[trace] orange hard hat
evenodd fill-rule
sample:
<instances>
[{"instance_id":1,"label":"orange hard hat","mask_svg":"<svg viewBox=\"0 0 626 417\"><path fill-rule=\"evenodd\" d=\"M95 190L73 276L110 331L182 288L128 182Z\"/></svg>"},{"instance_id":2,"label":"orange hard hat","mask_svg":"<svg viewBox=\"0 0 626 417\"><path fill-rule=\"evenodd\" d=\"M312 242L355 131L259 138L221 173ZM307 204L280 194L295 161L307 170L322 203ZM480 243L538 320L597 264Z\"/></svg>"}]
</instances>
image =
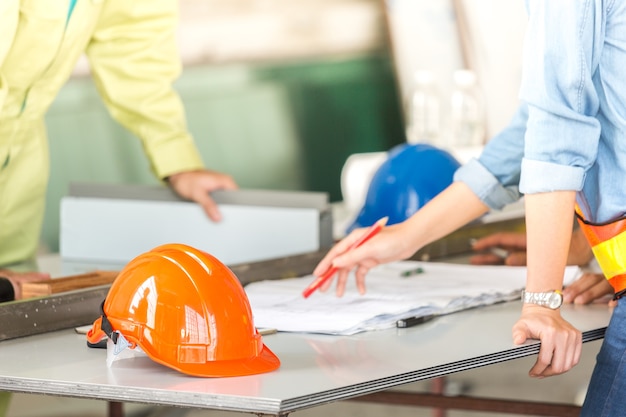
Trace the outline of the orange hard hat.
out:
<instances>
[{"instance_id":1,"label":"orange hard hat","mask_svg":"<svg viewBox=\"0 0 626 417\"><path fill-rule=\"evenodd\" d=\"M165 244L140 255L128 263L113 283L102 306L102 317L98 318L88 335L88 340L96 342L104 331L116 343L118 331L133 347L138 345L152 360L189 375L208 377L235 376L255 374L272 371L280 367L280 360L263 344L262 337L254 326L249 302L241 283L230 269L212 255L183 244Z\"/></svg>"}]
</instances>

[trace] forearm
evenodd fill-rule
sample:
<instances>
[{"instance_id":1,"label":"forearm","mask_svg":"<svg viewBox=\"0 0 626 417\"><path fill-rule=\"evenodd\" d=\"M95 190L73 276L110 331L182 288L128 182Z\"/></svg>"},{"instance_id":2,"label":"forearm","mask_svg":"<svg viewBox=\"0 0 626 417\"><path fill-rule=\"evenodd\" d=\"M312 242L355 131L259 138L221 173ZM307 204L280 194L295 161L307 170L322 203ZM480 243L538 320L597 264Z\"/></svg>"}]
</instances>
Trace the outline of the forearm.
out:
<instances>
[{"instance_id":1,"label":"forearm","mask_svg":"<svg viewBox=\"0 0 626 417\"><path fill-rule=\"evenodd\" d=\"M464 182L456 181L407 220L407 225L411 232L412 246L417 250L428 244L445 236L486 213L489 209L471 190Z\"/></svg>"},{"instance_id":2,"label":"forearm","mask_svg":"<svg viewBox=\"0 0 626 417\"><path fill-rule=\"evenodd\" d=\"M571 236L574 211L575 191L558 191L525 195L527 239L528 245L527 251L528 255L528 274L526 291L539 292L562 289L563 275L567 260Z\"/></svg>"}]
</instances>

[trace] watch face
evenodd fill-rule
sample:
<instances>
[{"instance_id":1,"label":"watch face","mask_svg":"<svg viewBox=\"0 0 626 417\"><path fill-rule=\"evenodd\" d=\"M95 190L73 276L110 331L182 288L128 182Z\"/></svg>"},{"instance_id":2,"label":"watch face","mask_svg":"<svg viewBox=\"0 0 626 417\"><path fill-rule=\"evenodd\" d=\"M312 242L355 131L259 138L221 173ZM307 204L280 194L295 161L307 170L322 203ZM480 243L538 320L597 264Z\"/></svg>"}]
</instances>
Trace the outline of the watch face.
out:
<instances>
[{"instance_id":1,"label":"watch face","mask_svg":"<svg viewBox=\"0 0 626 417\"><path fill-rule=\"evenodd\" d=\"M562 303L563 299L562 293L556 291L551 293L549 298L548 300L548 304L547 306L552 309L556 309L560 307Z\"/></svg>"}]
</instances>

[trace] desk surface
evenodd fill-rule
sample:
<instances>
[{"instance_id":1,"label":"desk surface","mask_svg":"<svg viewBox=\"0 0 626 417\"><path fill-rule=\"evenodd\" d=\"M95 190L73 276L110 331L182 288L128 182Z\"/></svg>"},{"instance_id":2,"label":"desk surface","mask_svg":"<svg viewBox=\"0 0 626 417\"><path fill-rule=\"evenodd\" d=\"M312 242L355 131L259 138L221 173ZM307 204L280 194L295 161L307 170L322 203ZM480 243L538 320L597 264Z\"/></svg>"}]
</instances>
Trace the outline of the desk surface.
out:
<instances>
[{"instance_id":1,"label":"desk surface","mask_svg":"<svg viewBox=\"0 0 626 417\"><path fill-rule=\"evenodd\" d=\"M414 328L366 332L351 336L335 336L289 333L280 333L263 337L265 342L279 357L282 363L278 371L254 376L225 378L205 378L189 377L144 358L128 360L108 369L105 362L106 350L87 347L83 336L70 329L4 341L0 342L0 390L108 400L271 414L277 415L383 390L401 385L522 357L537 353L540 345L536 341L516 347L511 341L511 328L518 316L521 307L519 302L510 302L439 317L432 321ZM583 332L584 342L602 338L611 314L611 308L600 304L588 306L563 306L563 316Z\"/></svg>"}]
</instances>

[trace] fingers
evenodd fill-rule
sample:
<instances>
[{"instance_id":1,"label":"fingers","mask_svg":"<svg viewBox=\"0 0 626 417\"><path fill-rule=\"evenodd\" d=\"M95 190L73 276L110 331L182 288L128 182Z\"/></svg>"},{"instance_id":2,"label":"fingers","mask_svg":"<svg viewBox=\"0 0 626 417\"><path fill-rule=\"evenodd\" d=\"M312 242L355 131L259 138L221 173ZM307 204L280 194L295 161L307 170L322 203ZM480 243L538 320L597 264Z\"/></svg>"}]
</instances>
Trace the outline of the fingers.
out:
<instances>
[{"instance_id":1,"label":"fingers","mask_svg":"<svg viewBox=\"0 0 626 417\"><path fill-rule=\"evenodd\" d=\"M340 297L344 295L345 291L349 278L350 269L344 268L337 270L336 274L336 296ZM365 277L370 268L363 265L357 267L355 275L356 274L357 288L360 294L365 294L366 290L365 283ZM319 290L323 292L327 291L331 286L333 282L332 276L331 279L327 280L320 288Z\"/></svg>"},{"instance_id":2,"label":"fingers","mask_svg":"<svg viewBox=\"0 0 626 417\"><path fill-rule=\"evenodd\" d=\"M376 236L366 243L358 247L353 247L355 242L357 242L367 230L365 227L354 231L345 238L332 247L314 269L313 275L320 277L332 267L339 269L336 275L325 282L320 289L324 291L328 290L335 279L336 281L336 295L341 296L345 293L345 289L349 278L349 272L353 270L355 271L357 289L361 295L366 292L365 279L369 270L381 263L376 257L380 251L376 249L378 240L380 236Z\"/></svg>"},{"instance_id":3,"label":"fingers","mask_svg":"<svg viewBox=\"0 0 626 417\"><path fill-rule=\"evenodd\" d=\"M331 248L318 264L313 271L313 275L320 276L333 266L335 261L337 257L346 252L351 245L360 237L364 230L359 229L354 231Z\"/></svg>"},{"instance_id":4,"label":"fingers","mask_svg":"<svg viewBox=\"0 0 626 417\"><path fill-rule=\"evenodd\" d=\"M527 245L526 240L526 235L522 233L510 232L498 232L478 239L472 245L473 249L479 251L488 249L494 247L501 247L511 249L521 249L525 250Z\"/></svg>"},{"instance_id":5,"label":"fingers","mask_svg":"<svg viewBox=\"0 0 626 417\"><path fill-rule=\"evenodd\" d=\"M357 288L362 295L366 292L365 279L370 269L382 263L408 258L416 250L407 236L411 234L400 224L385 227L377 234L363 244L355 245L369 229L363 228L355 230L329 250L315 268L312 274L320 277L332 267L339 269L336 277L337 295L343 295L348 278L348 273L354 269ZM332 285L328 282L323 286L323 290L327 290Z\"/></svg>"},{"instance_id":6,"label":"fingers","mask_svg":"<svg viewBox=\"0 0 626 417\"><path fill-rule=\"evenodd\" d=\"M197 202L202 208L206 215L214 222L218 222L222 220L222 216L217 204L215 202L209 195L207 192L200 190L200 192L196 194L195 198L193 200Z\"/></svg>"},{"instance_id":7,"label":"fingers","mask_svg":"<svg viewBox=\"0 0 626 417\"><path fill-rule=\"evenodd\" d=\"M529 376L540 378L558 375L566 372L573 368L579 362L582 350L582 335L573 329L560 334L552 333L546 334L542 340L538 356L537 361L529 372Z\"/></svg>"},{"instance_id":8,"label":"fingers","mask_svg":"<svg viewBox=\"0 0 626 417\"><path fill-rule=\"evenodd\" d=\"M345 292L345 288L348 281L349 271L345 269L341 269L337 275L336 296L341 297Z\"/></svg>"},{"instance_id":9,"label":"fingers","mask_svg":"<svg viewBox=\"0 0 626 417\"><path fill-rule=\"evenodd\" d=\"M506 258L493 253L484 253L473 255L470 259L470 263L474 265L497 265L520 266L525 266L527 258L526 256L526 252L510 252Z\"/></svg>"},{"instance_id":10,"label":"fingers","mask_svg":"<svg viewBox=\"0 0 626 417\"><path fill-rule=\"evenodd\" d=\"M233 178L231 176L219 173L218 174L217 189L228 190L236 190L239 188L237 184Z\"/></svg>"},{"instance_id":11,"label":"fingers","mask_svg":"<svg viewBox=\"0 0 626 417\"><path fill-rule=\"evenodd\" d=\"M470 257L470 264L475 265L504 265L505 261L502 257L496 255L491 253L485 253L481 254L474 255Z\"/></svg>"},{"instance_id":12,"label":"fingers","mask_svg":"<svg viewBox=\"0 0 626 417\"><path fill-rule=\"evenodd\" d=\"M536 362L529 372L529 376L540 378L561 374L569 370L579 362L582 349L582 334L562 318L559 312L535 306L531 307L525 306L522 315L513 328L513 339L515 344L520 344L529 339L536 339L542 341Z\"/></svg>"},{"instance_id":13,"label":"fingers","mask_svg":"<svg viewBox=\"0 0 626 417\"><path fill-rule=\"evenodd\" d=\"M564 302L568 303L583 304L588 304L594 301L614 293L614 290L606 279L603 274L586 273L563 290L563 294Z\"/></svg>"},{"instance_id":14,"label":"fingers","mask_svg":"<svg viewBox=\"0 0 626 417\"><path fill-rule=\"evenodd\" d=\"M525 323L520 320L514 326L512 331L512 335L514 344L519 345L525 343L530 337L530 333L528 328Z\"/></svg>"},{"instance_id":15,"label":"fingers","mask_svg":"<svg viewBox=\"0 0 626 417\"><path fill-rule=\"evenodd\" d=\"M470 263L477 265L498 265L521 266L526 265L526 237L524 233L506 232L499 232L484 237L473 242L471 247L476 251L484 251L486 252L471 256Z\"/></svg>"},{"instance_id":16,"label":"fingers","mask_svg":"<svg viewBox=\"0 0 626 417\"><path fill-rule=\"evenodd\" d=\"M366 280L366 276L370 269L371 269L378 265L378 262L371 260L366 260L360 264L356 270L355 274L356 278L357 289L361 295L366 294L366 286L365 284Z\"/></svg>"},{"instance_id":17,"label":"fingers","mask_svg":"<svg viewBox=\"0 0 626 417\"><path fill-rule=\"evenodd\" d=\"M218 206L208 193L218 190L234 190L238 188L236 182L228 175L213 171L207 170L196 170L185 172L177 173L168 177L169 183L177 194L186 199L194 201L200 205L207 216L213 221L220 221L222 217Z\"/></svg>"},{"instance_id":18,"label":"fingers","mask_svg":"<svg viewBox=\"0 0 626 417\"><path fill-rule=\"evenodd\" d=\"M371 261L358 265L355 272L357 289L360 294L362 295L366 293L366 287L365 283L367 274L372 267L376 265L376 263ZM350 275L350 269L343 268L338 270L336 281L336 296L340 297L344 295ZM325 291L329 289L332 283L332 279L329 279L319 290Z\"/></svg>"}]
</instances>

